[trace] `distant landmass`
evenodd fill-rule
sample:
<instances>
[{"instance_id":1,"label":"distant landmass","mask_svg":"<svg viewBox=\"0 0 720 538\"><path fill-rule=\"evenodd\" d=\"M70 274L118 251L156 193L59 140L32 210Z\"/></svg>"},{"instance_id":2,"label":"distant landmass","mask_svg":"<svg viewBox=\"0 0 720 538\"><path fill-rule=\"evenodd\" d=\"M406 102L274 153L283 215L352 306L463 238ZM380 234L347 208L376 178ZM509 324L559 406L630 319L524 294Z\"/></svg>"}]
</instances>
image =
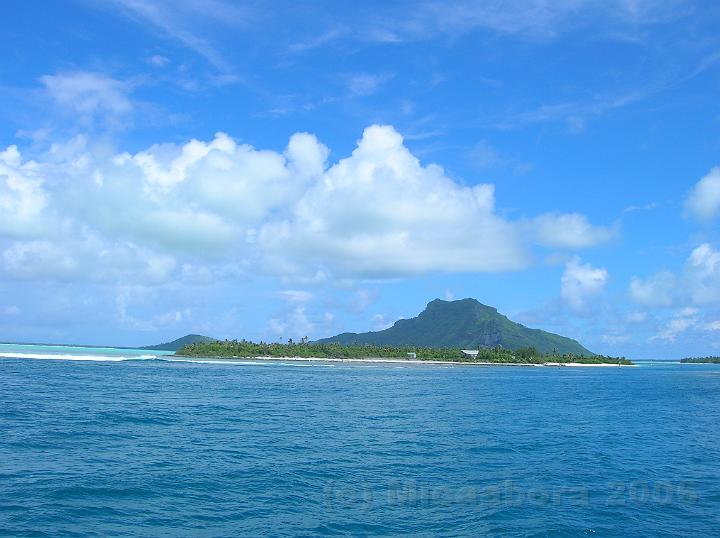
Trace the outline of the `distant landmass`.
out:
<instances>
[{"instance_id":1,"label":"distant landmass","mask_svg":"<svg viewBox=\"0 0 720 538\"><path fill-rule=\"evenodd\" d=\"M190 344L215 342L216 339L202 335L190 334L177 339L170 342L158 344L158 345L145 346L139 349L166 351L177 351L183 347Z\"/></svg>"},{"instance_id":2,"label":"distant landmass","mask_svg":"<svg viewBox=\"0 0 720 538\"><path fill-rule=\"evenodd\" d=\"M707 357L684 358L679 361L682 363L696 363L701 364L705 363L710 364L720 364L720 357L716 356L709 356Z\"/></svg>"},{"instance_id":3,"label":"distant landmass","mask_svg":"<svg viewBox=\"0 0 720 538\"><path fill-rule=\"evenodd\" d=\"M391 328L375 332L357 333L343 333L333 337L317 340L321 343L392 345L409 345L423 347L440 347L473 349L499 346L514 350L525 347L532 347L541 353L570 354L588 356L594 355L575 340L542 330L529 328L510 320L492 307L485 305L474 299L469 298L455 301L434 300L415 318L398 320Z\"/></svg>"}]
</instances>

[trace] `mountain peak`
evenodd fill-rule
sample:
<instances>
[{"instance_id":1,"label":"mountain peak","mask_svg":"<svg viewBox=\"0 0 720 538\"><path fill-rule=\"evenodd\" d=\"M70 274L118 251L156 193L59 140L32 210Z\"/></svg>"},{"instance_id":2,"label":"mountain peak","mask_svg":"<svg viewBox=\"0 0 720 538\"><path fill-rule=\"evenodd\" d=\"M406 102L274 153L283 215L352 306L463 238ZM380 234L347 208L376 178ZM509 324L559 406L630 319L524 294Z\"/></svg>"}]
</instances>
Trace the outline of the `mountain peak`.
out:
<instances>
[{"instance_id":1,"label":"mountain peak","mask_svg":"<svg viewBox=\"0 0 720 538\"><path fill-rule=\"evenodd\" d=\"M496 308L484 304L473 298L466 298L452 301L437 299L431 300L417 317L399 320L391 327L382 331L363 333L345 333L318 341L323 342L336 342L344 344L363 343L382 345L410 345L420 347L439 347L472 348L501 346L510 349L532 346L542 353L569 353L589 356L593 354L575 340L537 329L532 329L512 321L498 312Z\"/></svg>"},{"instance_id":2,"label":"mountain peak","mask_svg":"<svg viewBox=\"0 0 720 538\"><path fill-rule=\"evenodd\" d=\"M140 349L172 351L176 351L185 346L194 343L202 343L215 341L216 339L205 336L196 334L189 334L187 335L172 341L156 345L147 346Z\"/></svg>"},{"instance_id":3,"label":"mountain peak","mask_svg":"<svg viewBox=\"0 0 720 538\"><path fill-rule=\"evenodd\" d=\"M461 299L445 300L437 298L427 303L426 310L430 308L468 308L466 309L477 308L488 309L492 311L497 312L496 308L484 304L474 298L465 298Z\"/></svg>"}]
</instances>

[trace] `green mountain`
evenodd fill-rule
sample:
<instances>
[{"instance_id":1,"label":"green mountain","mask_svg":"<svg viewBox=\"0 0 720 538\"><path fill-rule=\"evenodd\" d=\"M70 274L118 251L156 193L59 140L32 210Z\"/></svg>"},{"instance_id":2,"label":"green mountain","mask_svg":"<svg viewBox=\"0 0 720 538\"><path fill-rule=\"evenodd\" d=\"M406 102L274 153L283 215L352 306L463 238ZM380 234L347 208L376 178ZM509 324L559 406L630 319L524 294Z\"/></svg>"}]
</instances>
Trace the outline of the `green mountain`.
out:
<instances>
[{"instance_id":1,"label":"green mountain","mask_svg":"<svg viewBox=\"0 0 720 538\"><path fill-rule=\"evenodd\" d=\"M411 345L421 347L442 347L472 349L500 346L513 350L531 346L542 353L574 354L588 356L594 355L575 340L538 329L532 329L510 320L492 307L484 305L474 299L469 298L455 301L432 300L416 318L398 320L392 327L381 331L362 333L345 333L329 338L319 340L319 342L335 342L343 344L364 343L379 345Z\"/></svg>"},{"instance_id":2,"label":"green mountain","mask_svg":"<svg viewBox=\"0 0 720 538\"><path fill-rule=\"evenodd\" d=\"M182 348L183 346L195 343L207 343L216 341L216 339L205 336L194 334L190 334L169 342L156 345L142 347L141 349L169 351L176 351Z\"/></svg>"}]
</instances>

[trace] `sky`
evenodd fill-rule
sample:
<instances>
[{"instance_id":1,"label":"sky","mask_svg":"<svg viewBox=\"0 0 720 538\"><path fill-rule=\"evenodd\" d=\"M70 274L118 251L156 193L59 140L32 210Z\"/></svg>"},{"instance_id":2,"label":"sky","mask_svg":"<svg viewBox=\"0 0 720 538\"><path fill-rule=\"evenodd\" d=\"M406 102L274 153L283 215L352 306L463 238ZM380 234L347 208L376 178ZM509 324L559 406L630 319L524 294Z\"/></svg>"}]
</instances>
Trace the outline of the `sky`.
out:
<instances>
[{"instance_id":1,"label":"sky","mask_svg":"<svg viewBox=\"0 0 720 538\"><path fill-rule=\"evenodd\" d=\"M324 337L347 331L379 330L419 313L430 300L473 297L521 323L576 338L593 352L637 358L669 358L720 353L720 5L714 2L632 0L312 2L193 0L80 0L61 2L29 0L4 3L0 65L0 340L141 346L192 334L270 341Z\"/></svg>"}]
</instances>

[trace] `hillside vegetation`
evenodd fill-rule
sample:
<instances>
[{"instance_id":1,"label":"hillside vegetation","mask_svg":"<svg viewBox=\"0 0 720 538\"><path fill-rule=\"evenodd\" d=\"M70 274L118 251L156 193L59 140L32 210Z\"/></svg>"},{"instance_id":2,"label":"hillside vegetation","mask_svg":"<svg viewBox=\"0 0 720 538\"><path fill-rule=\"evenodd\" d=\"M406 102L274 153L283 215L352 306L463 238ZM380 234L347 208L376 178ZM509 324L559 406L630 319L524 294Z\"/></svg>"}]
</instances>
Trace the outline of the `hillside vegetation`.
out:
<instances>
[{"instance_id":1,"label":"hillside vegetation","mask_svg":"<svg viewBox=\"0 0 720 538\"><path fill-rule=\"evenodd\" d=\"M442 348L407 346L382 346L367 344L344 345L337 343L304 342L298 343L255 343L244 340L227 340L223 341L203 342L186 345L175 354L182 356L201 357L246 358L257 357L279 358L286 357L349 359L361 359L384 358L407 359L409 353L414 353L417 360L430 360L459 362L540 364L548 362L569 363L598 364L608 363L628 365L633 363L626 359L595 355L588 357L569 354L543 354L533 348L522 348L514 351L499 347L487 349L480 349L477 358L469 359L457 348Z\"/></svg>"},{"instance_id":2,"label":"hillside vegetation","mask_svg":"<svg viewBox=\"0 0 720 538\"><path fill-rule=\"evenodd\" d=\"M197 343L215 342L217 340L206 336L194 334L190 334L169 342L156 345L147 346L139 349L167 351L176 351L187 345Z\"/></svg>"},{"instance_id":3,"label":"hillside vegetation","mask_svg":"<svg viewBox=\"0 0 720 538\"><path fill-rule=\"evenodd\" d=\"M681 359L680 362L683 363L714 364L720 364L720 357L714 356L710 356L708 357L686 358Z\"/></svg>"},{"instance_id":4,"label":"hillside vegetation","mask_svg":"<svg viewBox=\"0 0 720 538\"><path fill-rule=\"evenodd\" d=\"M362 333L345 333L317 341L321 343L360 344L371 344L381 346L408 346L475 349L501 347L512 350L531 346L541 354L588 356L594 355L575 340L542 330L529 328L510 320L492 307L483 304L474 299L465 299L454 301L445 301L437 299L430 302L425 309L415 318L398 320L392 327L381 331Z\"/></svg>"}]
</instances>

